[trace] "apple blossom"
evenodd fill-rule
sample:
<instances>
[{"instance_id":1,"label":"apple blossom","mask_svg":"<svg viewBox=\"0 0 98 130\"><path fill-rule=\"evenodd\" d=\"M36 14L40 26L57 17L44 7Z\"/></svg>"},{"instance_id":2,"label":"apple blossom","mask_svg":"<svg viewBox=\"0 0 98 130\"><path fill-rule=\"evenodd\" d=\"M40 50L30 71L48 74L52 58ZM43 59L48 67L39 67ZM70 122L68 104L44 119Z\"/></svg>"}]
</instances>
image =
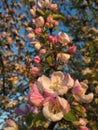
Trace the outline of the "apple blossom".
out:
<instances>
[{"instance_id":1,"label":"apple blossom","mask_svg":"<svg viewBox=\"0 0 98 130\"><path fill-rule=\"evenodd\" d=\"M46 49L41 49L40 52L41 54L45 54L46 53Z\"/></svg>"},{"instance_id":2,"label":"apple blossom","mask_svg":"<svg viewBox=\"0 0 98 130\"><path fill-rule=\"evenodd\" d=\"M63 63L67 62L70 58L70 55L65 53L61 53L63 52L57 54L57 61L63 62Z\"/></svg>"},{"instance_id":3,"label":"apple blossom","mask_svg":"<svg viewBox=\"0 0 98 130\"><path fill-rule=\"evenodd\" d=\"M31 91L28 96L28 101L29 99L30 104L32 104L36 106L41 106L43 101L44 101L44 99L43 95L41 95L38 89L36 84L33 84L32 87Z\"/></svg>"},{"instance_id":4,"label":"apple blossom","mask_svg":"<svg viewBox=\"0 0 98 130\"><path fill-rule=\"evenodd\" d=\"M78 48L74 45L71 47L70 47L68 51L70 52L68 53L74 54L76 52L76 48Z\"/></svg>"},{"instance_id":5,"label":"apple blossom","mask_svg":"<svg viewBox=\"0 0 98 130\"><path fill-rule=\"evenodd\" d=\"M36 55L34 58L34 62L36 63L40 63L41 59L39 55Z\"/></svg>"},{"instance_id":6,"label":"apple blossom","mask_svg":"<svg viewBox=\"0 0 98 130\"><path fill-rule=\"evenodd\" d=\"M30 27L28 27L25 29L29 32L33 31L34 30Z\"/></svg>"},{"instance_id":7,"label":"apple blossom","mask_svg":"<svg viewBox=\"0 0 98 130\"><path fill-rule=\"evenodd\" d=\"M39 74L40 72L40 68L33 66L32 65L31 72L30 70L31 74L33 74L35 76Z\"/></svg>"},{"instance_id":8,"label":"apple blossom","mask_svg":"<svg viewBox=\"0 0 98 130\"><path fill-rule=\"evenodd\" d=\"M56 4L51 4L50 7L51 10L56 11L58 9L58 5Z\"/></svg>"},{"instance_id":9,"label":"apple blossom","mask_svg":"<svg viewBox=\"0 0 98 130\"><path fill-rule=\"evenodd\" d=\"M76 80L72 90L73 96L74 96L76 100L81 101L84 103L90 103L93 99L93 95L94 97L93 93L88 93L90 94L85 95L85 93L88 87L85 83L81 82L80 84L78 80Z\"/></svg>"},{"instance_id":10,"label":"apple blossom","mask_svg":"<svg viewBox=\"0 0 98 130\"><path fill-rule=\"evenodd\" d=\"M58 26L59 24L59 22L55 20L54 21L54 26Z\"/></svg>"},{"instance_id":11,"label":"apple blossom","mask_svg":"<svg viewBox=\"0 0 98 130\"><path fill-rule=\"evenodd\" d=\"M28 39L34 39L35 38L35 34L32 32L27 35Z\"/></svg>"},{"instance_id":12,"label":"apple blossom","mask_svg":"<svg viewBox=\"0 0 98 130\"><path fill-rule=\"evenodd\" d=\"M36 35L40 35L42 31L43 30L39 27L37 28L35 28L34 31Z\"/></svg>"},{"instance_id":13,"label":"apple blossom","mask_svg":"<svg viewBox=\"0 0 98 130\"><path fill-rule=\"evenodd\" d=\"M41 43L39 42L35 42L35 45L34 46L36 50L40 50L41 46Z\"/></svg>"},{"instance_id":14,"label":"apple blossom","mask_svg":"<svg viewBox=\"0 0 98 130\"><path fill-rule=\"evenodd\" d=\"M51 44L56 44L57 42L57 37L54 35L50 35L48 36L48 40L49 40Z\"/></svg>"},{"instance_id":15,"label":"apple blossom","mask_svg":"<svg viewBox=\"0 0 98 130\"><path fill-rule=\"evenodd\" d=\"M72 88L74 84L74 80L72 78L69 73L67 73L64 79L68 88Z\"/></svg>"},{"instance_id":16,"label":"apple blossom","mask_svg":"<svg viewBox=\"0 0 98 130\"><path fill-rule=\"evenodd\" d=\"M66 33L62 34L62 32L59 32L58 35L58 42L59 42L64 45L66 45L71 42L71 39Z\"/></svg>"},{"instance_id":17,"label":"apple blossom","mask_svg":"<svg viewBox=\"0 0 98 130\"><path fill-rule=\"evenodd\" d=\"M33 6L32 10L31 8L30 11L31 14L34 18L36 15L36 6Z\"/></svg>"},{"instance_id":18,"label":"apple blossom","mask_svg":"<svg viewBox=\"0 0 98 130\"><path fill-rule=\"evenodd\" d=\"M54 122L57 121L61 120L64 116L65 115L70 111L70 106L68 102L66 102L68 101L63 98L59 97L56 97L52 98L54 97L50 98L48 101L47 100L44 104L42 112L43 110L43 114L45 117L46 118L49 120L54 121Z\"/></svg>"},{"instance_id":19,"label":"apple blossom","mask_svg":"<svg viewBox=\"0 0 98 130\"><path fill-rule=\"evenodd\" d=\"M51 3L51 0L38 0L38 6L41 8L45 8L43 7L48 8L49 8Z\"/></svg>"},{"instance_id":20,"label":"apple blossom","mask_svg":"<svg viewBox=\"0 0 98 130\"><path fill-rule=\"evenodd\" d=\"M8 119L7 121L6 119L6 125L7 123L8 127L6 127L2 130L18 130L18 126L17 125L12 119Z\"/></svg>"},{"instance_id":21,"label":"apple blossom","mask_svg":"<svg viewBox=\"0 0 98 130\"><path fill-rule=\"evenodd\" d=\"M36 83L38 86L40 88L47 91L47 92L60 95L66 94L69 88L70 85L73 85L73 82L70 76L70 78L65 78L64 74L62 72L58 71L57 72L53 72L51 76L51 78L49 78L44 75L43 75L40 77L38 79ZM71 83L68 82L72 81L71 82ZM69 86L67 86L68 84Z\"/></svg>"},{"instance_id":22,"label":"apple blossom","mask_svg":"<svg viewBox=\"0 0 98 130\"><path fill-rule=\"evenodd\" d=\"M53 23L53 21L54 21L52 16L50 15L49 15L46 20L48 23Z\"/></svg>"},{"instance_id":23,"label":"apple blossom","mask_svg":"<svg viewBox=\"0 0 98 130\"><path fill-rule=\"evenodd\" d=\"M44 18L41 16L37 17L39 18L33 19L33 23L37 26L35 27L42 27L44 24Z\"/></svg>"}]
</instances>

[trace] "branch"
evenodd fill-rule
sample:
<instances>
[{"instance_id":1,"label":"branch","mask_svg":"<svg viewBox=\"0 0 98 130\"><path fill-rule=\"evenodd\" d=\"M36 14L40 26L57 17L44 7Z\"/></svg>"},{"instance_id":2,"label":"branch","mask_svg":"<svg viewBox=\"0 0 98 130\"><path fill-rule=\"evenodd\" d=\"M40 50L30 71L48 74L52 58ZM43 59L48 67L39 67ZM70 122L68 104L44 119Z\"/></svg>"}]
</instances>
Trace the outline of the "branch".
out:
<instances>
[{"instance_id":1,"label":"branch","mask_svg":"<svg viewBox=\"0 0 98 130\"><path fill-rule=\"evenodd\" d=\"M2 57L1 53L0 55L0 61L2 68L1 72L2 74L3 81L2 90L3 94L6 95L5 86L5 76L4 72L5 74L5 69Z\"/></svg>"}]
</instances>

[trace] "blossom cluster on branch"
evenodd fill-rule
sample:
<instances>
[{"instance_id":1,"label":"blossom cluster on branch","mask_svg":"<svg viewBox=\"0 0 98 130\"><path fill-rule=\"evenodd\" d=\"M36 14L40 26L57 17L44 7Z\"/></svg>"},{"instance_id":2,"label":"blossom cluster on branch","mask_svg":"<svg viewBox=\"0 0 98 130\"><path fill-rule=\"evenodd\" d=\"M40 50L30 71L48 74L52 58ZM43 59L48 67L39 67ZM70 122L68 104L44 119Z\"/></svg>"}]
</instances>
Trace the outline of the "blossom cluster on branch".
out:
<instances>
[{"instance_id":1,"label":"blossom cluster on branch","mask_svg":"<svg viewBox=\"0 0 98 130\"><path fill-rule=\"evenodd\" d=\"M28 38L30 42L35 50L35 52L32 63L31 68L31 74L36 77L36 79L33 84L33 85L30 86L30 91L27 97L27 102L26 104L22 104L19 108L16 108L15 112L19 115L25 116L26 119L24 124L21 124L28 128L28 130L29 130L36 127L37 128L41 127L45 128L38 121L42 122L41 117L46 120L50 122L56 122L61 121L64 119L66 126L70 128L70 122L76 129L81 130L88 130L90 129L86 126L88 122L86 118L87 115L85 105L82 104L89 103L93 100L93 93L86 94L88 87L85 83L77 81L79 80L77 79L73 79L69 73L65 73L64 67L65 68L68 61L71 57L76 51L76 46L72 44L72 40L64 31L64 33L59 30L59 28L61 24L64 19L62 15L60 14L59 13L58 9L58 5L51 2L53 1L49 0L38 0L38 2L31 0L33 1L29 1L35 5L30 10L31 16L32 14L33 19L30 25L31 26L27 28L28 34ZM9 126L14 128L10 130L15 130L15 129L10 122ZM31 118L29 122L28 119ZM16 125L14 125L17 129ZM49 125L47 128L48 129Z\"/></svg>"}]
</instances>

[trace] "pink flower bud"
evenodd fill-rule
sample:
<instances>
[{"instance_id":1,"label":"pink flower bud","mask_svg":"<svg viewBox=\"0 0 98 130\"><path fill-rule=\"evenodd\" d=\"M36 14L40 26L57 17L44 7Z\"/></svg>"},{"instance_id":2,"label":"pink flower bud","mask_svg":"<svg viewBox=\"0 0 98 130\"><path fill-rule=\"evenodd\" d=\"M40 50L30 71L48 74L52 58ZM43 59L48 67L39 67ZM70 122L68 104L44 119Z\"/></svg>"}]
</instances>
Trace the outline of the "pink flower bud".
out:
<instances>
[{"instance_id":1,"label":"pink flower bud","mask_svg":"<svg viewBox=\"0 0 98 130\"><path fill-rule=\"evenodd\" d=\"M68 51L70 51L68 52L72 54L76 52L76 48L78 48L74 45L71 47L70 47Z\"/></svg>"},{"instance_id":2,"label":"pink flower bud","mask_svg":"<svg viewBox=\"0 0 98 130\"><path fill-rule=\"evenodd\" d=\"M42 31L42 29L40 28L35 28L35 30L34 31L36 35L40 35Z\"/></svg>"},{"instance_id":3,"label":"pink flower bud","mask_svg":"<svg viewBox=\"0 0 98 130\"><path fill-rule=\"evenodd\" d=\"M54 21L52 16L48 16L47 19L48 24L49 23L52 23Z\"/></svg>"},{"instance_id":4,"label":"pink flower bud","mask_svg":"<svg viewBox=\"0 0 98 130\"><path fill-rule=\"evenodd\" d=\"M36 63L40 63L41 59L39 55L36 55L34 58L34 62Z\"/></svg>"},{"instance_id":5,"label":"pink flower bud","mask_svg":"<svg viewBox=\"0 0 98 130\"><path fill-rule=\"evenodd\" d=\"M85 114L86 112L86 108L82 106L82 110Z\"/></svg>"},{"instance_id":6,"label":"pink flower bud","mask_svg":"<svg viewBox=\"0 0 98 130\"><path fill-rule=\"evenodd\" d=\"M38 107L34 107L33 109L33 113L36 114L39 112Z\"/></svg>"},{"instance_id":7,"label":"pink flower bud","mask_svg":"<svg viewBox=\"0 0 98 130\"><path fill-rule=\"evenodd\" d=\"M49 41L53 44L57 43L57 37L54 35L49 35L48 38Z\"/></svg>"},{"instance_id":8,"label":"pink flower bud","mask_svg":"<svg viewBox=\"0 0 98 130\"><path fill-rule=\"evenodd\" d=\"M90 130L88 127L84 126L80 126L78 130Z\"/></svg>"},{"instance_id":9,"label":"pink flower bud","mask_svg":"<svg viewBox=\"0 0 98 130\"><path fill-rule=\"evenodd\" d=\"M31 33L30 33L27 35L28 39L32 39L35 38L35 34L33 32Z\"/></svg>"},{"instance_id":10,"label":"pink flower bud","mask_svg":"<svg viewBox=\"0 0 98 130\"><path fill-rule=\"evenodd\" d=\"M5 121L7 122L6 123L11 127L17 128L17 126L15 122L13 120L9 119Z\"/></svg>"},{"instance_id":11,"label":"pink flower bud","mask_svg":"<svg viewBox=\"0 0 98 130\"><path fill-rule=\"evenodd\" d=\"M44 24L46 25L44 26L49 28L50 26L51 25L47 22Z\"/></svg>"},{"instance_id":12,"label":"pink flower bud","mask_svg":"<svg viewBox=\"0 0 98 130\"><path fill-rule=\"evenodd\" d=\"M51 4L50 7L51 11L52 9L53 11L58 9L58 5L56 4Z\"/></svg>"},{"instance_id":13,"label":"pink flower bud","mask_svg":"<svg viewBox=\"0 0 98 130\"><path fill-rule=\"evenodd\" d=\"M78 106L80 104L77 102L73 102L73 105Z\"/></svg>"},{"instance_id":14,"label":"pink flower bud","mask_svg":"<svg viewBox=\"0 0 98 130\"><path fill-rule=\"evenodd\" d=\"M46 53L46 49L41 49L40 52L41 54L45 54Z\"/></svg>"},{"instance_id":15,"label":"pink flower bud","mask_svg":"<svg viewBox=\"0 0 98 130\"><path fill-rule=\"evenodd\" d=\"M32 67L31 72L31 74L36 75L38 75L40 72L40 68L36 67Z\"/></svg>"},{"instance_id":16,"label":"pink flower bud","mask_svg":"<svg viewBox=\"0 0 98 130\"><path fill-rule=\"evenodd\" d=\"M54 25L57 26L59 25L59 22L58 21L54 21Z\"/></svg>"}]
</instances>

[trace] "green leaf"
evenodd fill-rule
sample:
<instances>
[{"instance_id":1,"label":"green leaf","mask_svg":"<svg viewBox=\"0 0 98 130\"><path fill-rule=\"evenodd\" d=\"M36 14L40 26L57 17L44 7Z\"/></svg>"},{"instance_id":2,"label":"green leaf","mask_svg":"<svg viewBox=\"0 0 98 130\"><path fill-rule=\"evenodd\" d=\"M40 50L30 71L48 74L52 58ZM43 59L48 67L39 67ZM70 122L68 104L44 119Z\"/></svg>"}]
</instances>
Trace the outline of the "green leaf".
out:
<instances>
[{"instance_id":1,"label":"green leaf","mask_svg":"<svg viewBox=\"0 0 98 130\"><path fill-rule=\"evenodd\" d=\"M43 116L42 112L40 112L35 116L34 117L33 121L36 122L40 120L44 120L45 118Z\"/></svg>"},{"instance_id":2,"label":"green leaf","mask_svg":"<svg viewBox=\"0 0 98 130\"><path fill-rule=\"evenodd\" d=\"M77 121L78 119L76 115L73 111L69 111L64 117L65 120L70 121Z\"/></svg>"},{"instance_id":3,"label":"green leaf","mask_svg":"<svg viewBox=\"0 0 98 130\"><path fill-rule=\"evenodd\" d=\"M44 120L45 122L45 119L42 113L43 112L40 112L37 114L30 113L28 116L27 115L25 120L27 125L29 128L33 128L31 127L35 125L38 126L42 123L40 122Z\"/></svg>"},{"instance_id":4,"label":"green leaf","mask_svg":"<svg viewBox=\"0 0 98 130\"><path fill-rule=\"evenodd\" d=\"M49 55L46 59L47 63L52 64L52 57L50 56Z\"/></svg>"},{"instance_id":5,"label":"green leaf","mask_svg":"<svg viewBox=\"0 0 98 130\"><path fill-rule=\"evenodd\" d=\"M72 106L73 109L81 113L82 115L83 113L82 108L79 104L79 106Z\"/></svg>"},{"instance_id":6,"label":"green leaf","mask_svg":"<svg viewBox=\"0 0 98 130\"><path fill-rule=\"evenodd\" d=\"M37 15L42 16L46 15L45 14L42 10L38 9L36 11Z\"/></svg>"},{"instance_id":7,"label":"green leaf","mask_svg":"<svg viewBox=\"0 0 98 130\"><path fill-rule=\"evenodd\" d=\"M64 21L64 16L63 16L59 14L54 14L52 15L54 19L58 20L63 19Z\"/></svg>"},{"instance_id":8,"label":"green leaf","mask_svg":"<svg viewBox=\"0 0 98 130\"><path fill-rule=\"evenodd\" d=\"M83 109L81 105L77 105L79 106L72 106L72 108L83 116L86 117L86 113L82 111L84 110Z\"/></svg>"},{"instance_id":9,"label":"green leaf","mask_svg":"<svg viewBox=\"0 0 98 130\"><path fill-rule=\"evenodd\" d=\"M31 113L27 116L26 117L26 122L29 127L32 123L33 119L34 118L32 113Z\"/></svg>"}]
</instances>

